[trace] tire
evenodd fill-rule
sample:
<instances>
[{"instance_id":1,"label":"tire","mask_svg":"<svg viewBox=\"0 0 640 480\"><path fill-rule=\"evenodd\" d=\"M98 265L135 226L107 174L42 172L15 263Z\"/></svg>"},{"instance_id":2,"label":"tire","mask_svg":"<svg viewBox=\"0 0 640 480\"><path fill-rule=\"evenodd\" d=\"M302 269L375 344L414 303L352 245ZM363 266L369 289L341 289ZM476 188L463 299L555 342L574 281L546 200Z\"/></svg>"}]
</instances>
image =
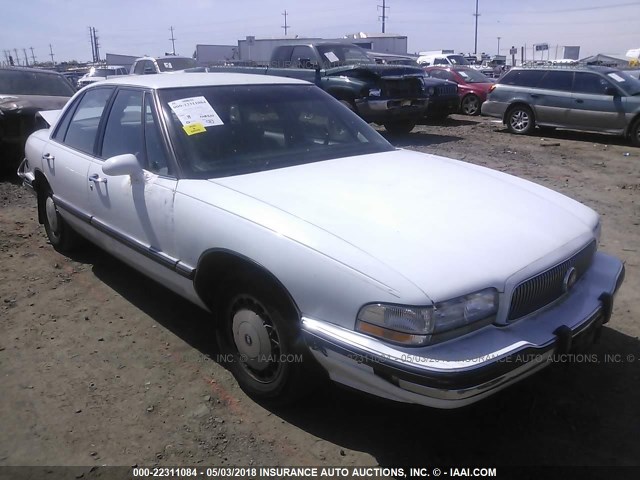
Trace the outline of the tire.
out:
<instances>
[{"instance_id":1,"label":"tire","mask_svg":"<svg viewBox=\"0 0 640 480\"><path fill-rule=\"evenodd\" d=\"M512 133L520 135L526 135L531 133L535 126L535 122L532 110L528 106L522 105L513 106L507 113L506 118L506 123L508 130Z\"/></svg>"},{"instance_id":2,"label":"tire","mask_svg":"<svg viewBox=\"0 0 640 480\"><path fill-rule=\"evenodd\" d=\"M480 100L478 96L474 94L468 94L462 99L461 106L461 112L466 115L475 116L480 115L481 109L481 104Z\"/></svg>"},{"instance_id":3,"label":"tire","mask_svg":"<svg viewBox=\"0 0 640 480\"><path fill-rule=\"evenodd\" d=\"M221 307L217 309L220 316L217 338L219 347L226 361L226 365L236 379L242 390L250 396L257 400L279 405L291 403L308 392L313 383L309 381L309 367L314 359L308 358L300 336L295 310L282 300L278 300L279 296L274 290L249 281L233 281L219 301Z\"/></svg>"},{"instance_id":4,"label":"tire","mask_svg":"<svg viewBox=\"0 0 640 480\"><path fill-rule=\"evenodd\" d=\"M636 147L640 147L640 118L636 119L636 120L631 127L630 132L630 138L632 145Z\"/></svg>"},{"instance_id":5,"label":"tire","mask_svg":"<svg viewBox=\"0 0 640 480\"><path fill-rule=\"evenodd\" d=\"M395 135L406 134L410 133L416 125L416 121L408 121L400 121L385 123L384 126L386 130L390 133Z\"/></svg>"},{"instance_id":6,"label":"tire","mask_svg":"<svg viewBox=\"0 0 640 480\"><path fill-rule=\"evenodd\" d=\"M80 242L80 237L66 222L59 213L54 201L52 190L46 185L38 194L38 206L47 236L52 246L58 251L62 253L66 253L74 250Z\"/></svg>"}]
</instances>

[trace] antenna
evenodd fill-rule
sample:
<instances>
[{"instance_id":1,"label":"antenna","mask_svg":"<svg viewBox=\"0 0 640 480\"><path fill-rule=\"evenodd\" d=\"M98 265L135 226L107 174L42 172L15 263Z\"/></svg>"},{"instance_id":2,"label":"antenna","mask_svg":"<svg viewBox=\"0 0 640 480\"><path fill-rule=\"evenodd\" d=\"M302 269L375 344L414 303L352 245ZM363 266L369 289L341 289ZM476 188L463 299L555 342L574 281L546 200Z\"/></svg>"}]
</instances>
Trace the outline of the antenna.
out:
<instances>
[{"instance_id":1,"label":"antenna","mask_svg":"<svg viewBox=\"0 0 640 480\"><path fill-rule=\"evenodd\" d=\"M288 29L292 27L288 26L287 21L288 12L285 10L282 14L284 17L284 25L280 28L283 28L285 33L285 36L287 36Z\"/></svg>"},{"instance_id":2,"label":"antenna","mask_svg":"<svg viewBox=\"0 0 640 480\"><path fill-rule=\"evenodd\" d=\"M388 17L385 12L391 7L386 7L386 0L383 0L383 1L382 5L377 5L378 9L382 9L382 15L377 18L382 21L382 33L385 33L385 22Z\"/></svg>"}]
</instances>

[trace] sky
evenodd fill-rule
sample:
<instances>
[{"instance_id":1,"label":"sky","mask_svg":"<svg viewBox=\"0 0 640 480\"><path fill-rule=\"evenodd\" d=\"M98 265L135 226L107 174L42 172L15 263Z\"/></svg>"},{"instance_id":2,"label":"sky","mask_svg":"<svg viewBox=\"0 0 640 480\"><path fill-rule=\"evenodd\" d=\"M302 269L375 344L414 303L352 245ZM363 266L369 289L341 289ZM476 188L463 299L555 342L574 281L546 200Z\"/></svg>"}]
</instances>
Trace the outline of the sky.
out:
<instances>
[{"instance_id":1,"label":"sky","mask_svg":"<svg viewBox=\"0 0 640 480\"><path fill-rule=\"evenodd\" d=\"M3 20L0 30L0 62L5 60L4 51L17 49L22 63L25 48L31 63L31 46L37 61L50 60L50 43L57 62L67 60L87 61L92 59L89 26L96 27L102 59L106 52L139 56L158 55L171 51L170 29L173 25L176 53L191 56L197 44L237 45L237 41L251 35L261 38L283 37L283 11L287 10L288 36L335 38L354 32L378 33L382 30L380 20L382 0L186 0L0 0ZM624 54L628 49L640 47L640 0L479 0L478 33L478 53L498 54L498 36L501 54L507 54L509 47L548 43L550 56L561 55L563 45L579 45L581 57L599 53ZM407 35L409 53L427 50L450 49L465 53L474 51L475 20L474 16L476 0L386 0L387 11L386 32Z\"/></svg>"}]
</instances>

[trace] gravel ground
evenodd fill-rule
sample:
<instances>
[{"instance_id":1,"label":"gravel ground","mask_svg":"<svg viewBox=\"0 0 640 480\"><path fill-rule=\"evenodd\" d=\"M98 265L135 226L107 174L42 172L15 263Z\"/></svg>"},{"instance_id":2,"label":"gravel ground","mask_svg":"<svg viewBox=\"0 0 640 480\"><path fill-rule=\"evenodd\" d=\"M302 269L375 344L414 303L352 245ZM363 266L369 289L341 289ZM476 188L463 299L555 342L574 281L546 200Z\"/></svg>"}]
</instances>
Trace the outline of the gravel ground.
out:
<instances>
[{"instance_id":1,"label":"gravel ground","mask_svg":"<svg viewBox=\"0 0 640 480\"><path fill-rule=\"evenodd\" d=\"M491 119L454 116L441 124L419 126L411 135L389 138L397 146L467 161L521 176L576 198L601 213L604 231L600 248L625 260L628 276L618 296L613 318L592 350L597 361L558 364L484 402L456 411L441 411L377 400L329 385L299 406L269 410L245 396L229 373L215 361L214 333L209 316L96 248L89 247L69 258L53 251L36 219L35 200L11 178L0 181L0 428L0 465L316 465L325 466L473 465L537 464L542 465L639 465L640 335L640 152L617 138L560 131L524 137L513 136Z\"/></svg>"}]
</instances>

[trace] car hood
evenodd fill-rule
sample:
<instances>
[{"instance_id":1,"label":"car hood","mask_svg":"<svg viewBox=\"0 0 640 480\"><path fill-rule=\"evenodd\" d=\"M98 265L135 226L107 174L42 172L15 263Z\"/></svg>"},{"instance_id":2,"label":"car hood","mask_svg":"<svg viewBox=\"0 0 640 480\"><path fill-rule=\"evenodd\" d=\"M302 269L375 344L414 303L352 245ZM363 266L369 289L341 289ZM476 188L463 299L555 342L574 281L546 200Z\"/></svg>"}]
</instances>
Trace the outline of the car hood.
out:
<instances>
[{"instance_id":1,"label":"car hood","mask_svg":"<svg viewBox=\"0 0 640 480\"><path fill-rule=\"evenodd\" d=\"M273 215L264 215L264 206L289 214L290 224L285 235L384 283L388 278L376 278L385 268L395 270L389 278L401 275L434 301L443 301L454 293L463 294L491 286L502 289L508 277L575 240L590 233L597 223L597 214L590 209L562 195L527 181L478 166L437 156L402 150L345 158L209 181L251 198L254 206L238 214L271 229L269 222ZM314 235L309 234L309 225L313 226Z\"/></svg>"}]
</instances>

